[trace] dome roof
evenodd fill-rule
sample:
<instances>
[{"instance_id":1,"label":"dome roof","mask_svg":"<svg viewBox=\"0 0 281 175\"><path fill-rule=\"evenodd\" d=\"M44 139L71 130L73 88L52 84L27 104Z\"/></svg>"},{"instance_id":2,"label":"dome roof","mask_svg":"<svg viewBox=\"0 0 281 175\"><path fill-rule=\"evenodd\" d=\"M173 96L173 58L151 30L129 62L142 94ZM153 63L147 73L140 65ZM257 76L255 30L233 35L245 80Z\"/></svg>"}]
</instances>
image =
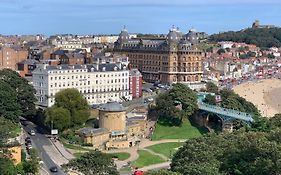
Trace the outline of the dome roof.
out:
<instances>
[{"instance_id":1,"label":"dome roof","mask_svg":"<svg viewBox=\"0 0 281 175\"><path fill-rule=\"evenodd\" d=\"M128 42L129 38L129 36L128 32L124 26L124 29L122 30L121 31L118 38L119 43L123 42L122 43Z\"/></svg>"},{"instance_id":2,"label":"dome roof","mask_svg":"<svg viewBox=\"0 0 281 175\"><path fill-rule=\"evenodd\" d=\"M168 43L174 42L178 42L180 39L180 35L179 30L178 32L175 28L171 28L173 29L170 29L169 34L168 32L167 39Z\"/></svg>"},{"instance_id":3,"label":"dome roof","mask_svg":"<svg viewBox=\"0 0 281 175\"><path fill-rule=\"evenodd\" d=\"M189 31L184 37L184 39L190 41L191 44L197 44L198 42L198 37L196 31L193 29L189 30Z\"/></svg>"},{"instance_id":4,"label":"dome roof","mask_svg":"<svg viewBox=\"0 0 281 175\"><path fill-rule=\"evenodd\" d=\"M101 105L99 108L100 111L104 111L115 112L120 112L125 111L125 109L122 105L122 104L117 103L119 102L108 102L108 103Z\"/></svg>"}]
</instances>

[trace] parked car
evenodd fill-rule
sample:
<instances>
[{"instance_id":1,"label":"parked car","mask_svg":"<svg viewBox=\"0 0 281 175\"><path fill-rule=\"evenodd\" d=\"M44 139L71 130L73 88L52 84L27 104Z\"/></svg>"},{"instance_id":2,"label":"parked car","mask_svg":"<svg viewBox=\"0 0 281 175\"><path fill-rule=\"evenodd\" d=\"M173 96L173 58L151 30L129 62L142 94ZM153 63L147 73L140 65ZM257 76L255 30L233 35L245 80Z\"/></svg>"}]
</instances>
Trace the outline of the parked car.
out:
<instances>
[{"instance_id":1,"label":"parked car","mask_svg":"<svg viewBox=\"0 0 281 175\"><path fill-rule=\"evenodd\" d=\"M161 84L156 85L160 88L164 88L165 86Z\"/></svg>"},{"instance_id":2,"label":"parked car","mask_svg":"<svg viewBox=\"0 0 281 175\"><path fill-rule=\"evenodd\" d=\"M28 140L24 143L27 145L31 145L31 140Z\"/></svg>"},{"instance_id":3,"label":"parked car","mask_svg":"<svg viewBox=\"0 0 281 175\"><path fill-rule=\"evenodd\" d=\"M152 102L154 99L151 97L146 98L144 99L144 103Z\"/></svg>"},{"instance_id":4,"label":"parked car","mask_svg":"<svg viewBox=\"0 0 281 175\"><path fill-rule=\"evenodd\" d=\"M27 151L28 150L32 149L32 145L30 144L28 145L27 145L26 149L27 147Z\"/></svg>"},{"instance_id":5,"label":"parked car","mask_svg":"<svg viewBox=\"0 0 281 175\"><path fill-rule=\"evenodd\" d=\"M144 172L140 170L136 170L133 175L144 175Z\"/></svg>"},{"instance_id":6,"label":"parked car","mask_svg":"<svg viewBox=\"0 0 281 175\"><path fill-rule=\"evenodd\" d=\"M35 131L34 130L30 130L29 134L32 136L35 136Z\"/></svg>"},{"instance_id":7,"label":"parked car","mask_svg":"<svg viewBox=\"0 0 281 175\"><path fill-rule=\"evenodd\" d=\"M31 141L31 138L30 137L26 137L25 139L26 143L27 141Z\"/></svg>"}]
</instances>

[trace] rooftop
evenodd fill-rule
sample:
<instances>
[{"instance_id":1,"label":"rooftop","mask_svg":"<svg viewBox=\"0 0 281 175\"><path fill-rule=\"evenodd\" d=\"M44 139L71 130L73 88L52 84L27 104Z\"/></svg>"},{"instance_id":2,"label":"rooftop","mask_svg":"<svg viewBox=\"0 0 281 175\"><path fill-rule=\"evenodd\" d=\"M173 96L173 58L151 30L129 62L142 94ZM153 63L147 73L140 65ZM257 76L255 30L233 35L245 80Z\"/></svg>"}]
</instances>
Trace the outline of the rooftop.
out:
<instances>
[{"instance_id":1,"label":"rooftop","mask_svg":"<svg viewBox=\"0 0 281 175\"><path fill-rule=\"evenodd\" d=\"M109 102L105 104L104 104L99 107L99 110L103 111L116 112L120 112L125 111L125 109L122 105L122 104L117 103L119 102Z\"/></svg>"},{"instance_id":2,"label":"rooftop","mask_svg":"<svg viewBox=\"0 0 281 175\"><path fill-rule=\"evenodd\" d=\"M87 127L89 128L83 128L78 131L80 133L85 135L96 134L108 132L108 130L104 128L91 128Z\"/></svg>"}]
</instances>

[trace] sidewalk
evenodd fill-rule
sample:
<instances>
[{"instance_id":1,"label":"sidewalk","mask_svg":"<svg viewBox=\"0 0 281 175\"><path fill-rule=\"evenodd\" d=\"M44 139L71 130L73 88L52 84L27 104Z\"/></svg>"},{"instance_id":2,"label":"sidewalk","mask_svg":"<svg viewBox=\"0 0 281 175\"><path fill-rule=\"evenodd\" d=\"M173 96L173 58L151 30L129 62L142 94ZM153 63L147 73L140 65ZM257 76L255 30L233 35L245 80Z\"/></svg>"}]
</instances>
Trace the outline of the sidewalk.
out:
<instances>
[{"instance_id":1,"label":"sidewalk","mask_svg":"<svg viewBox=\"0 0 281 175\"><path fill-rule=\"evenodd\" d=\"M50 139L51 142L54 146L65 159L70 160L74 159L75 157L69 152L65 149L62 143L57 140Z\"/></svg>"}]
</instances>

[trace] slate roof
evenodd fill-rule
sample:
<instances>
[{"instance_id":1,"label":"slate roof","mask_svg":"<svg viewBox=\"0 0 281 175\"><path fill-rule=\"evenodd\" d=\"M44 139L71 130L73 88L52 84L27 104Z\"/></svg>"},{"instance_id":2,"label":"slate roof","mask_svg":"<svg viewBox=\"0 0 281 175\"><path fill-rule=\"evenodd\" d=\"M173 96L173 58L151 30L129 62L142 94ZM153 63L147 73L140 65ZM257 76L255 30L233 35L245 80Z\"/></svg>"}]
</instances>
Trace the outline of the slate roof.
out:
<instances>
[{"instance_id":1,"label":"slate roof","mask_svg":"<svg viewBox=\"0 0 281 175\"><path fill-rule=\"evenodd\" d=\"M108 132L108 130L104 128L91 128L87 127L89 128L83 128L78 131L80 134L86 135L95 134L93 135L98 134Z\"/></svg>"},{"instance_id":2,"label":"slate roof","mask_svg":"<svg viewBox=\"0 0 281 175\"><path fill-rule=\"evenodd\" d=\"M68 65L64 64L60 65L49 65L45 68L48 70L67 70L84 69L88 69L88 72L96 71L100 72L109 71L118 71L122 70L118 64L114 63L106 63L102 64L98 64L98 67L97 64L79 65Z\"/></svg>"},{"instance_id":3,"label":"slate roof","mask_svg":"<svg viewBox=\"0 0 281 175\"><path fill-rule=\"evenodd\" d=\"M103 111L116 112L120 112L125 111L125 109L122 105L122 104L117 103L119 102L109 102L105 104L104 104L99 107L99 110Z\"/></svg>"}]
</instances>

